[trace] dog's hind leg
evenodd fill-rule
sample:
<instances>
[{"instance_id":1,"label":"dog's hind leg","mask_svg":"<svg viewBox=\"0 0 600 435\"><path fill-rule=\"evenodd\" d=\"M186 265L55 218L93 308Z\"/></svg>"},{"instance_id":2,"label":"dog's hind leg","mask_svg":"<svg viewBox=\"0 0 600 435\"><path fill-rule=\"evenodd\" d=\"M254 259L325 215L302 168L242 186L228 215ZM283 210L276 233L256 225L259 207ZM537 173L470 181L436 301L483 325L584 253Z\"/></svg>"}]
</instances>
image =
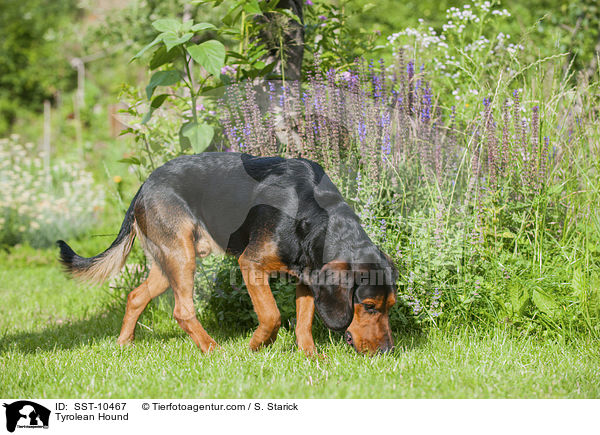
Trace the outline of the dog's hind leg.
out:
<instances>
[{"instance_id":1,"label":"dog's hind leg","mask_svg":"<svg viewBox=\"0 0 600 435\"><path fill-rule=\"evenodd\" d=\"M168 256L164 256L163 267L174 293L175 300L174 317L183 330L187 332L198 347L205 353L209 352L217 348L217 344L204 329L197 318L193 302L193 298L194 276L196 268L195 255L196 255L193 236L191 231L185 237L179 236L177 242L170 245Z\"/></svg>"},{"instance_id":2,"label":"dog's hind leg","mask_svg":"<svg viewBox=\"0 0 600 435\"><path fill-rule=\"evenodd\" d=\"M146 280L138 287L129 293L127 300L126 311L123 321L121 331L117 341L119 345L124 345L133 341L136 324L139 317L151 299L163 293L169 286L168 281L156 263L153 265Z\"/></svg>"}]
</instances>

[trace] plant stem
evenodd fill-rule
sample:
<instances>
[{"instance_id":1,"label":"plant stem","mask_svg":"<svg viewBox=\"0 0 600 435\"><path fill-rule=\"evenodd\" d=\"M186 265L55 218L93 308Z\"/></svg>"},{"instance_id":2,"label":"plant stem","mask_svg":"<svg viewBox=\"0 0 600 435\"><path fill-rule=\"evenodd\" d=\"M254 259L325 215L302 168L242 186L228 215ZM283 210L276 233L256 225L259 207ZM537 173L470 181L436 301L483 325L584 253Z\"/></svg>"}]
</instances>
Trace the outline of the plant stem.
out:
<instances>
[{"instance_id":1,"label":"plant stem","mask_svg":"<svg viewBox=\"0 0 600 435\"><path fill-rule=\"evenodd\" d=\"M190 60L182 46L182 48L184 55L184 62L187 74L190 80L190 83L185 82L190 92L190 95L192 107L192 111L193 121L197 124L197 112L196 105L197 95L196 95L192 80L192 75L189 64Z\"/></svg>"}]
</instances>

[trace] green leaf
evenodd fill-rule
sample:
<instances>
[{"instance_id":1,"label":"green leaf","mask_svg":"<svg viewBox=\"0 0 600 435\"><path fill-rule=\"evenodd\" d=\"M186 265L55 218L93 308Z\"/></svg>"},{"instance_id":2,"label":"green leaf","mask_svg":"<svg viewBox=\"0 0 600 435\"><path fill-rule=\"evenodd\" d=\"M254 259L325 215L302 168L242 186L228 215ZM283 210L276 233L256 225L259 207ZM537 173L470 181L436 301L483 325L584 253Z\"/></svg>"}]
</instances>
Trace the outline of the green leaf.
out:
<instances>
[{"instance_id":1,"label":"green leaf","mask_svg":"<svg viewBox=\"0 0 600 435\"><path fill-rule=\"evenodd\" d=\"M148 121L149 122L155 110L159 108L164 102L169 95L170 94L161 94L153 99L151 103L150 108L144 115L141 121L141 124L145 125Z\"/></svg>"},{"instance_id":2,"label":"green leaf","mask_svg":"<svg viewBox=\"0 0 600 435\"><path fill-rule=\"evenodd\" d=\"M212 30L216 30L217 28L212 24L204 22L200 23L198 23L192 26L191 29L194 32L198 32L198 31L211 29Z\"/></svg>"},{"instance_id":3,"label":"green leaf","mask_svg":"<svg viewBox=\"0 0 600 435\"><path fill-rule=\"evenodd\" d=\"M541 311L547 315L552 318L557 317L561 315L560 307L552 297L545 293L535 289L533 293L532 299L536 307Z\"/></svg>"},{"instance_id":4,"label":"green leaf","mask_svg":"<svg viewBox=\"0 0 600 435\"><path fill-rule=\"evenodd\" d=\"M140 57L149 49L161 42L164 36L164 35L161 34L156 37L151 43L147 45L143 48L135 55L131 58L130 62Z\"/></svg>"},{"instance_id":5,"label":"green leaf","mask_svg":"<svg viewBox=\"0 0 600 435\"><path fill-rule=\"evenodd\" d=\"M239 17L241 13L240 2L238 2L230 8L228 12L225 14L221 20L225 25L231 27L236 22Z\"/></svg>"},{"instance_id":6,"label":"green leaf","mask_svg":"<svg viewBox=\"0 0 600 435\"><path fill-rule=\"evenodd\" d=\"M237 59L242 60L246 60L246 58L245 56L234 51L227 51L227 55L228 57Z\"/></svg>"},{"instance_id":7,"label":"green leaf","mask_svg":"<svg viewBox=\"0 0 600 435\"><path fill-rule=\"evenodd\" d=\"M243 6L243 10L247 13L253 15L259 14L262 15L262 12L259 5L257 0L250 0L245 2Z\"/></svg>"},{"instance_id":8,"label":"green leaf","mask_svg":"<svg viewBox=\"0 0 600 435\"><path fill-rule=\"evenodd\" d=\"M176 19L166 18L168 19L160 19L152 22L152 26L159 32L178 32L182 26L182 22Z\"/></svg>"},{"instance_id":9,"label":"green leaf","mask_svg":"<svg viewBox=\"0 0 600 435\"><path fill-rule=\"evenodd\" d=\"M155 110L156 109L158 109L164 102L169 95L170 94L162 94L153 98L153 99L151 103L151 108Z\"/></svg>"},{"instance_id":10,"label":"green leaf","mask_svg":"<svg viewBox=\"0 0 600 435\"><path fill-rule=\"evenodd\" d=\"M290 19L295 21L301 24L302 23L299 17L290 10L288 9L283 8L279 8L275 10L275 11L282 14Z\"/></svg>"},{"instance_id":11,"label":"green leaf","mask_svg":"<svg viewBox=\"0 0 600 435\"><path fill-rule=\"evenodd\" d=\"M277 62L275 61L267 65L260 71L260 75L263 76L264 76L271 73L276 65Z\"/></svg>"},{"instance_id":12,"label":"green leaf","mask_svg":"<svg viewBox=\"0 0 600 435\"><path fill-rule=\"evenodd\" d=\"M176 83L180 80L181 76L179 72L175 70L168 70L166 71L159 71L153 74L151 78L150 82L146 89L147 98L150 99L152 96L156 87L161 86L168 86Z\"/></svg>"},{"instance_id":13,"label":"green leaf","mask_svg":"<svg viewBox=\"0 0 600 435\"><path fill-rule=\"evenodd\" d=\"M150 149L155 152L158 152L163 148L164 144L165 143L158 141L154 141L152 140L147 142L149 142Z\"/></svg>"},{"instance_id":14,"label":"green leaf","mask_svg":"<svg viewBox=\"0 0 600 435\"><path fill-rule=\"evenodd\" d=\"M190 40L194 33L187 33L179 37L175 34L167 33L163 39L163 41L165 44L167 51L170 51L172 48L182 44Z\"/></svg>"},{"instance_id":15,"label":"green leaf","mask_svg":"<svg viewBox=\"0 0 600 435\"><path fill-rule=\"evenodd\" d=\"M178 54L181 54L177 50L173 51L168 51L164 45L158 48L160 49L155 51L151 59L149 66L151 70L156 69L165 64L172 62L176 58Z\"/></svg>"},{"instance_id":16,"label":"green leaf","mask_svg":"<svg viewBox=\"0 0 600 435\"><path fill-rule=\"evenodd\" d=\"M522 316L524 315L529 304L530 299L528 291L521 285L515 282L509 289L510 302L514 312Z\"/></svg>"},{"instance_id":17,"label":"green leaf","mask_svg":"<svg viewBox=\"0 0 600 435\"><path fill-rule=\"evenodd\" d=\"M225 47L218 41L212 39L201 44L187 47L188 52L194 61L201 65L206 71L217 77L219 76L220 70L224 64L225 56Z\"/></svg>"},{"instance_id":18,"label":"green leaf","mask_svg":"<svg viewBox=\"0 0 600 435\"><path fill-rule=\"evenodd\" d=\"M575 269L573 273L572 284L573 289L576 296L584 301L586 292L585 289L586 285L586 281L584 273L579 269Z\"/></svg>"},{"instance_id":19,"label":"green leaf","mask_svg":"<svg viewBox=\"0 0 600 435\"><path fill-rule=\"evenodd\" d=\"M195 153L202 153L210 144L214 134L213 128L209 125L205 123L197 123L192 121L182 125L179 134L180 144L182 151L191 147Z\"/></svg>"},{"instance_id":20,"label":"green leaf","mask_svg":"<svg viewBox=\"0 0 600 435\"><path fill-rule=\"evenodd\" d=\"M129 158L125 158L118 160L118 162L136 165L140 165L141 163L139 159L135 157L127 157Z\"/></svg>"}]
</instances>

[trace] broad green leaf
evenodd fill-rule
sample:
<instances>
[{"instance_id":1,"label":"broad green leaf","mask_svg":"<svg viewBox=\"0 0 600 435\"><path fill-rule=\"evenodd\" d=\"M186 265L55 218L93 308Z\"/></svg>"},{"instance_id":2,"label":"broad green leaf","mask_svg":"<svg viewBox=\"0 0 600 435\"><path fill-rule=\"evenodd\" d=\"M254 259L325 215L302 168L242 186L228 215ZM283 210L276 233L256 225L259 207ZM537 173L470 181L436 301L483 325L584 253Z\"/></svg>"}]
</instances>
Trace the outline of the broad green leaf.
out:
<instances>
[{"instance_id":1,"label":"broad green leaf","mask_svg":"<svg viewBox=\"0 0 600 435\"><path fill-rule=\"evenodd\" d=\"M191 147L195 153L202 153L210 144L214 134L214 130L210 125L203 123L197 123L192 121L182 125L179 134L180 144L182 151Z\"/></svg>"},{"instance_id":2,"label":"broad green leaf","mask_svg":"<svg viewBox=\"0 0 600 435\"><path fill-rule=\"evenodd\" d=\"M264 76L271 73L276 65L277 62L275 61L267 65L260 71L260 75L263 76Z\"/></svg>"},{"instance_id":3,"label":"broad green leaf","mask_svg":"<svg viewBox=\"0 0 600 435\"><path fill-rule=\"evenodd\" d=\"M243 6L243 10L247 13L252 15L261 14L262 16L262 12L259 5L257 0L249 0L248 2L247 0Z\"/></svg>"},{"instance_id":4,"label":"broad green leaf","mask_svg":"<svg viewBox=\"0 0 600 435\"><path fill-rule=\"evenodd\" d=\"M151 103L151 108L154 109L158 109L164 102L169 95L170 94L162 94L153 98L152 102Z\"/></svg>"},{"instance_id":5,"label":"broad green leaf","mask_svg":"<svg viewBox=\"0 0 600 435\"><path fill-rule=\"evenodd\" d=\"M163 34L157 36L154 40L143 48L136 54L131 58L130 62L140 57L149 49L161 42L164 36Z\"/></svg>"},{"instance_id":6,"label":"broad green leaf","mask_svg":"<svg viewBox=\"0 0 600 435\"><path fill-rule=\"evenodd\" d=\"M170 51L172 48L182 44L190 40L194 33L187 33L179 37L175 34L169 33L162 39L165 44L167 51Z\"/></svg>"},{"instance_id":7,"label":"broad green leaf","mask_svg":"<svg viewBox=\"0 0 600 435\"><path fill-rule=\"evenodd\" d=\"M176 83L180 80L181 76L179 72L175 70L168 70L166 71L159 71L153 74L151 78L150 82L146 88L147 97L149 100L152 96L156 87L161 86L168 86Z\"/></svg>"},{"instance_id":8,"label":"broad green leaf","mask_svg":"<svg viewBox=\"0 0 600 435\"><path fill-rule=\"evenodd\" d=\"M545 293L535 289L533 293L532 299L536 307L541 311L547 315L552 318L557 317L561 314L560 307L552 297Z\"/></svg>"},{"instance_id":9,"label":"broad green leaf","mask_svg":"<svg viewBox=\"0 0 600 435\"><path fill-rule=\"evenodd\" d=\"M211 29L212 30L216 30L216 27L212 24L204 22L200 23L198 23L192 26L191 29L194 32L198 32L198 31Z\"/></svg>"},{"instance_id":10,"label":"broad green leaf","mask_svg":"<svg viewBox=\"0 0 600 435\"><path fill-rule=\"evenodd\" d=\"M218 41L212 39L201 44L187 47L188 52L194 61L201 65L208 72L217 77L219 76L221 68L223 67L225 58L225 47Z\"/></svg>"},{"instance_id":11,"label":"broad green leaf","mask_svg":"<svg viewBox=\"0 0 600 435\"><path fill-rule=\"evenodd\" d=\"M152 25L157 31L162 32L178 32L182 26L182 22L176 19L166 18L168 19L160 19L153 22Z\"/></svg>"},{"instance_id":12,"label":"broad green leaf","mask_svg":"<svg viewBox=\"0 0 600 435\"><path fill-rule=\"evenodd\" d=\"M177 55L181 53L176 50L174 51L168 51L164 45L158 48L160 49L155 51L152 57L149 65L151 70L156 69L165 64L173 61L177 56Z\"/></svg>"}]
</instances>

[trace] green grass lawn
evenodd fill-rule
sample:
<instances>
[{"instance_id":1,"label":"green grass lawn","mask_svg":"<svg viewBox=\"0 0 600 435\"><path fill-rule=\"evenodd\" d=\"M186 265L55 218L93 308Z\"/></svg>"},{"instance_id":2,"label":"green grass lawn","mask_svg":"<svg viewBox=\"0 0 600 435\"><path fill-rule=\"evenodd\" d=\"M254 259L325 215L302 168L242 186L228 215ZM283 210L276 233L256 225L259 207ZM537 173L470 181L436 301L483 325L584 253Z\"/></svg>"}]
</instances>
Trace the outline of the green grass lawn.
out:
<instances>
[{"instance_id":1,"label":"green grass lawn","mask_svg":"<svg viewBox=\"0 0 600 435\"><path fill-rule=\"evenodd\" d=\"M523 337L506 330L478 331L471 328L450 332L435 330L419 335L396 334L397 349L393 354L371 358L357 355L335 334L317 336L317 344L324 355L321 359L307 359L295 349L293 331L283 329L273 347L254 353L247 348L251 331L233 332L223 326L206 325L210 333L224 348L210 355L203 355L169 315L171 299L168 293L150 306L139 321L136 345L122 349L115 344L125 307L103 287L89 287L67 279L56 264L54 251L21 250L11 256L0 257L0 398L140 398L144 397L199 398L568 398L600 398L600 356L598 343L583 336L564 343L554 339Z\"/></svg>"}]
</instances>

